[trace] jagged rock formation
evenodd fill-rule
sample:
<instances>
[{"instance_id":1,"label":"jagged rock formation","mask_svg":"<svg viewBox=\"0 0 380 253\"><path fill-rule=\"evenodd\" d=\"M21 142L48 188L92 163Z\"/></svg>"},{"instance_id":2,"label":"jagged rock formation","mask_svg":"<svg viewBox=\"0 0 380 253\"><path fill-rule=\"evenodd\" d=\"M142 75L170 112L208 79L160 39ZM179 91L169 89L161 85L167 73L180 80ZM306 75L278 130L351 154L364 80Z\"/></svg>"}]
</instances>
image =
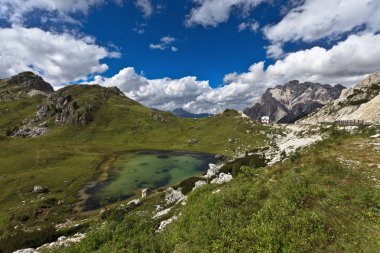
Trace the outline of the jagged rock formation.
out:
<instances>
[{"instance_id":1,"label":"jagged rock formation","mask_svg":"<svg viewBox=\"0 0 380 253\"><path fill-rule=\"evenodd\" d=\"M258 120L263 116L269 116L271 122L286 123L292 123L338 98L345 86L339 85L332 86L325 84L313 83L309 82L301 83L295 79L283 85L279 85L273 88L268 89L263 95L260 100L251 107L244 110L244 113L253 119Z\"/></svg>"},{"instance_id":2,"label":"jagged rock formation","mask_svg":"<svg viewBox=\"0 0 380 253\"><path fill-rule=\"evenodd\" d=\"M300 123L313 124L324 122L330 122L350 120L358 120L370 123L380 123L380 71L378 71L353 87L342 92L340 98L334 101L312 114L308 117L299 121Z\"/></svg>"},{"instance_id":3,"label":"jagged rock formation","mask_svg":"<svg viewBox=\"0 0 380 253\"><path fill-rule=\"evenodd\" d=\"M197 114L189 112L181 108L177 108L172 111L172 113L176 116L182 118L204 118L212 116L212 114L204 113Z\"/></svg>"},{"instance_id":4,"label":"jagged rock formation","mask_svg":"<svg viewBox=\"0 0 380 253\"><path fill-rule=\"evenodd\" d=\"M5 101L11 101L30 96L41 95L46 96L54 92L53 88L50 84L46 82L39 76L31 72L24 72L17 75L11 77L7 79L0 80L0 102Z\"/></svg>"},{"instance_id":5,"label":"jagged rock formation","mask_svg":"<svg viewBox=\"0 0 380 253\"><path fill-rule=\"evenodd\" d=\"M106 102L111 94L119 96L125 96L117 87L106 88L96 85L97 86L81 85L72 85L61 89L53 93L48 96L46 104L38 106L35 121L41 121L53 117L55 118L54 123L59 126L72 124L85 126L92 121L92 116L91 112L97 111L101 105ZM83 93L90 89L93 93L93 96L83 99L73 96L78 88L83 89ZM92 91L98 90L95 92Z\"/></svg>"}]
</instances>

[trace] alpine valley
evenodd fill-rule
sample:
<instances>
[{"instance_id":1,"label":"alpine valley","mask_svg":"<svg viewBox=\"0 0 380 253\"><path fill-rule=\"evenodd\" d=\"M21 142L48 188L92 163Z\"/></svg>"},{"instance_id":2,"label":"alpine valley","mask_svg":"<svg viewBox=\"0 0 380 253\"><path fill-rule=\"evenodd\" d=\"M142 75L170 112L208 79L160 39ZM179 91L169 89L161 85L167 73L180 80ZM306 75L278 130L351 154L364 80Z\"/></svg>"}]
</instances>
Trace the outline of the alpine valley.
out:
<instances>
[{"instance_id":1,"label":"alpine valley","mask_svg":"<svg viewBox=\"0 0 380 253\"><path fill-rule=\"evenodd\" d=\"M380 247L380 155L379 72L374 74L350 89L316 83L292 81L267 90L258 103L242 112L230 109L214 115L195 115L178 108L172 113L148 108L126 96L120 89L92 84L69 85L55 91L51 85L32 72L24 72L0 81L0 252L152 252L377 252ZM270 116L272 122L296 124L262 124L257 121L263 116Z\"/></svg>"}]
</instances>

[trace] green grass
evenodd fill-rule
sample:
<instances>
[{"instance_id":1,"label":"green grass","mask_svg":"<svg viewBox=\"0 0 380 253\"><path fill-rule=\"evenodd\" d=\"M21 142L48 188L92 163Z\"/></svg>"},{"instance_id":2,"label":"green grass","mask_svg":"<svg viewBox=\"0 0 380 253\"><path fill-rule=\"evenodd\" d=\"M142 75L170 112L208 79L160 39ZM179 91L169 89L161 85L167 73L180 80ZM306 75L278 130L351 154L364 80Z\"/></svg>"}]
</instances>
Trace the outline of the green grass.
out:
<instances>
[{"instance_id":1,"label":"green grass","mask_svg":"<svg viewBox=\"0 0 380 253\"><path fill-rule=\"evenodd\" d=\"M159 221L151 219L154 206L159 200L161 196L154 196L139 207L122 211L113 211L101 221L94 221L93 228L82 242L62 251L65 252L377 252L380 247L380 191L373 178L380 179L380 169L372 164L380 164L379 151L371 144L371 140L363 135L350 136L345 133L340 133L336 131L331 138L297 154L284 162L273 167L254 169L254 173L243 173L229 183L221 186L209 185L200 188L190 194L186 206L177 208L171 214L161 219L165 220L175 213L181 213L178 220L168 226L163 233L155 233ZM221 189L219 193L211 193L217 189Z\"/></svg>"}]
</instances>

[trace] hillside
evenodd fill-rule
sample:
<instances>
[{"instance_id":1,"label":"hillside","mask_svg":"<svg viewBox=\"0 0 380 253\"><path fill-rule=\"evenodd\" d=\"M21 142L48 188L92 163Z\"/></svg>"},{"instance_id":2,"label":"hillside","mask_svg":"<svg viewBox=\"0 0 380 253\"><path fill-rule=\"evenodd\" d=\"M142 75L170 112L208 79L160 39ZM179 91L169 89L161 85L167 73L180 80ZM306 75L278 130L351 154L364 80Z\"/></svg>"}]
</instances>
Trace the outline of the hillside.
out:
<instances>
[{"instance_id":1,"label":"hillside","mask_svg":"<svg viewBox=\"0 0 380 253\"><path fill-rule=\"evenodd\" d=\"M231 157L237 156L249 150L264 146L267 138L266 133L269 129L260 125L256 125L232 109L209 118L201 119L180 119L169 113L149 109L128 98L115 88L106 88L96 85L73 85L49 94L26 95L30 90L26 89L22 96L14 96L13 99L0 102L0 183L2 190L0 197L0 237L22 234L26 231L34 231L37 225L43 231L50 228L48 224L60 222L73 215L75 203L79 201L78 194L85 184L99 176L99 164L117 152L132 150L185 150L221 154ZM42 197L31 191L35 185L46 186L50 191ZM45 130L37 135L30 135L30 129L41 128Z\"/></svg>"},{"instance_id":2,"label":"hillside","mask_svg":"<svg viewBox=\"0 0 380 253\"><path fill-rule=\"evenodd\" d=\"M296 80L295 81L291 81L283 85L279 85L273 88L269 88L262 96L258 102L251 107L244 110L244 113L255 120L259 120L263 116L269 116L271 122L286 123L292 123L301 118L331 102L339 97L344 87L340 85L332 86L326 84L324 85L317 83L308 82L302 83Z\"/></svg>"},{"instance_id":3,"label":"hillside","mask_svg":"<svg viewBox=\"0 0 380 253\"><path fill-rule=\"evenodd\" d=\"M106 209L89 221L90 227L84 239L79 243L63 249L48 245L43 248L53 252L222 252L368 252L378 253L380 225L379 157L378 152L379 139L368 137L380 130L374 128L362 129L352 133L332 127L323 129L324 134L330 135L325 140L305 149L290 154L287 159L270 167L255 166L255 158L249 157L238 159L221 168L225 171L232 169L235 179L226 184L211 184L200 186L186 197L180 196L170 203L168 196L175 197L169 190L142 199L138 205L121 205Z\"/></svg>"},{"instance_id":4,"label":"hillside","mask_svg":"<svg viewBox=\"0 0 380 253\"><path fill-rule=\"evenodd\" d=\"M343 120L359 120L371 123L380 122L380 72L376 72L361 82L360 82L353 87L343 92L341 96L335 101L330 103L321 109L310 115L306 118L301 120L300 123L310 124L314 124L322 122L333 122Z\"/></svg>"}]
</instances>

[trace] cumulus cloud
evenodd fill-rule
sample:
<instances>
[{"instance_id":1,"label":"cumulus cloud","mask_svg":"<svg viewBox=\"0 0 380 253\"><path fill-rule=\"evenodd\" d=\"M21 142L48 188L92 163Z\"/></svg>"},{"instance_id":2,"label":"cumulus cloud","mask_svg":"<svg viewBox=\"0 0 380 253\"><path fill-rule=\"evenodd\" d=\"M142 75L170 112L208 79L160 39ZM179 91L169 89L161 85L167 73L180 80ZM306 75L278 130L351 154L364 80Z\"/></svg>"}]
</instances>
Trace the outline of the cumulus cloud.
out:
<instances>
[{"instance_id":1,"label":"cumulus cloud","mask_svg":"<svg viewBox=\"0 0 380 253\"><path fill-rule=\"evenodd\" d=\"M194 77L190 76L179 79L161 78L163 79L148 79L145 77L136 73L133 67L128 67L123 69L117 74L110 78L99 76L96 75L92 83L95 83L106 86L117 86L129 97L138 101L149 107L162 109L163 110L171 110L180 107L189 109L188 103L195 101L197 97L211 90L208 81L199 81ZM203 110L196 106L192 106L191 110L194 111Z\"/></svg>"},{"instance_id":2,"label":"cumulus cloud","mask_svg":"<svg viewBox=\"0 0 380 253\"><path fill-rule=\"evenodd\" d=\"M62 33L58 34L44 31L38 28L26 28L15 26L11 28L0 28L0 77L3 78L28 70L38 72L47 80L55 85L66 83L85 78L90 74L102 73L108 69L108 65L100 63L100 60L109 57L118 57L121 55L117 52L109 52L106 48L93 44L94 41L86 37L81 39L67 33Z\"/></svg>"},{"instance_id":3,"label":"cumulus cloud","mask_svg":"<svg viewBox=\"0 0 380 253\"><path fill-rule=\"evenodd\" d=\"M96 76L93 82L108 86L118 86L128 96L147 106L164 110L172 110L181 107L193 112L207 112L216 113L228 108L233 108L241 110L252 104L268 88L296 79L303 81L309 81L334 84L338 83L350 86L365 78L368 74L380 70L380 35L370 33L361 35L351 35L344 41L338 43L329 50L321 47L317 47L288 54L284 59L278 60L273 64L266 67L263 61L253 64L246 73L229 73L224 78L224 85L215 89L211 88L208 81L200 81L195 77L186 77L179 79L164 78L160 79L149 79L136 73L133 68L125 68L116 75L110 78Z\"/></svg>"},{"instance_id":4,"label":"cumulus cloud","mask_svg":"<svg viewBox=\"0 0 380 253\"><path fill-rule=\"evenodd\" d=\"M32 13L34 11L38 10L48 12L40 17L42 22L46 22L47 20L55 22L60 22L76 24L80 24L80 22L72 17L73 14L80 14L87 15L91 8L98 7L106 4L112 2L120 6L123 6L125 0L113 0L109 1L105 0L1 0L0 13L0 18L3 19L12 24L16 24L20 25L25 23L26 14ZM142 12L145 17L150 17L153 13L154 9L150 0L134 0L135 6Z\"/></svg>"},{"instance_id":5,"label":"cumulus cloud","mask_svg":"<svg viewBox=\"0 0 380 253\"><path fill-rule=\"evenodd\" d=\"M152 4L150 0L136 0L135 3L136 7L138 7L143 13L145 17L150 17L153 13L154 10Z\"/></svg>"},{"instance_id":6,"label":"cumulus cloud","mask_svg":"<svg viewBox=\"0 0 380 253\"><path fill-rule=\"evenodd\" d=\"M290 80L297 79L301 81L309 81L327 83L338 83L350 86L364 78L367 74L380 70L380 64L379 60L380 54L380 34L369 33L361 35L351 35L344 41L339 42L329 50L321 47L315 47L288 54L284 59L278 60L273 64L264 69L263 61L252 65L248 72L239 74L234 73L225 76L225 81L230 83L237 82L268 85L280 84Z\"/></svg>"},{"instance_id":7,"label":"cumulus cloud","mask_svg":"<svg viewBox=\"0 0 380 253\"><path fill-rule=\"evenodd\" d=\"M380 30L380 1L374 0L321 0L306 0L304 3L290 10L279 23L265 28L264 32L267 38L274 43L281 43L300 40L306 42L310 42L330 36L335 37L343 33L351 31L360 27L366 32L376 32ZM300 1L295 1L301 3Z\"/></svg>"},{"instance_id":8,"label":"cumulus cloud","mask_svg":"<svg viewBox=\"0 0 380 253\"><path fill-rule=\"evenodd\" d=\"M149 46L150 49L154 49L163 50L169 49L174 52L178 51L178 48L171 46L177 39L171 36L165 36L160 39L160 43L155 44L151 43Z\"/></svg>"},{"instance_id":9,"label":"cumulus cloud","mask_svg":"<svg viewBox=\"0 0 380 253\"><path fill-rule=\"evenodd\" d=\"M258 5L265 0L192 0L197 6L192 9L185 22L186 26L201 25L207 27L216 27L220 23L226 22L229 18L233 10L237 9L244 14L246 14Z\"/></svg>"},{"instance_id":10,"label":"cumulus cloud","mask_svg":"<svg viewBox=\"0 0 380 253\"><path fill-rule=\"evenodd\" d=\"M256 32L259 28L260 27L259 23L255 21L250 21L252 22L242 22L240 25L239 23L238 30L240 32L248 29L254 32Z\"/></svg>"},{"instance_id":11,"label":"cumulus cloud","mask_svg":"<svg viewBox=\"0 0 380 253\"><path fill-rule=\"evenodd\" d=\"M103 0L64 0L66 1L58 0L1 0L0 17L14 23L20 24L24 22L25 14L29 13L35 10L41 10L51 12L56 12L64 19L69 22L74 22L74 20L68 15L72 14L77 13L87 14L90 8L96 6L102 5L107 1Z\"/></svg>"}]
</instances>

